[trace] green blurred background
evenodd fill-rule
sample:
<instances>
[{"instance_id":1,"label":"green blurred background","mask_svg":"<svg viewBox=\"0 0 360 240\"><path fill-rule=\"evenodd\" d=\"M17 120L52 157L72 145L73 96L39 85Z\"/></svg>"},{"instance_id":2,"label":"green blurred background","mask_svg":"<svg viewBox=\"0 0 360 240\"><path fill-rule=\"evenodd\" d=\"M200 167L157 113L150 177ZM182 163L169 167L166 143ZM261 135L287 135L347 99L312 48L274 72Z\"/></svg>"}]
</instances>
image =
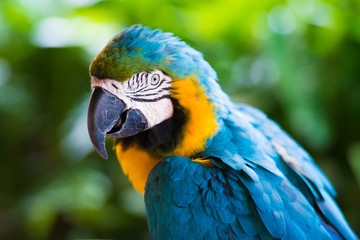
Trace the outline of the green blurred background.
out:
<instances>
[{"instance_id":1,"label":"green blurred background","mask_svg":"<svg viewBox=\"0 0 360 240\"><path fill-rule=\"evenodd\" d=\"M352 0L298 0L280 1L228 0L196 1L164 0L110 1L88 0L0 0L0 232L0 239L72 239L81 238L149 239L142 195L133 190L111 151L112 139L107 142L110 158L106 162L94 152L87 133L86 122L87 106L90 94L90 83L88 68L90 62L112 36L124 28L137 23L172 32L203 53L205 58L217 71L223 89L237 102L248 103L261 109L277 122L308 150L333 183L338 193L337 200L352 228L360 235L360 1Z\"/></svg>"}]
</instances>

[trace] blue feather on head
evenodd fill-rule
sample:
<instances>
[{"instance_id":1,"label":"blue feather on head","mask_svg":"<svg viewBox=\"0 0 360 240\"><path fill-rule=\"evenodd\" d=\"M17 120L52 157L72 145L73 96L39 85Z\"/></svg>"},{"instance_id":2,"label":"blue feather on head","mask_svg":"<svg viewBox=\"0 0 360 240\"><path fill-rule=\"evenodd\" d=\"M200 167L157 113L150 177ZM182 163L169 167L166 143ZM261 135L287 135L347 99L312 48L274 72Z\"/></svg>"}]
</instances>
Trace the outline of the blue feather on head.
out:
<instances>
[{"instance_id":1,"label":"blue feather on head","mask_svg":"<svg viewBox=\"0 0 360 240\"><path fill-rule=\"evenodd\" d=\"M160 29L152 30L148 27L142 27L142 25L134 25L125 29L115 36L104 48L93 61L90 67L90 74L101 79L108 78L123 81L131 77L132 75L142 71L151 71L155 69L161 70L165 72L171 77L175 79L183 79L192 75L204 78L199 80L205 80L205 76L216 80L216 73L204 59L202 54L189 46L171 33L163 33Z\"/></svg>"}]
</instances>

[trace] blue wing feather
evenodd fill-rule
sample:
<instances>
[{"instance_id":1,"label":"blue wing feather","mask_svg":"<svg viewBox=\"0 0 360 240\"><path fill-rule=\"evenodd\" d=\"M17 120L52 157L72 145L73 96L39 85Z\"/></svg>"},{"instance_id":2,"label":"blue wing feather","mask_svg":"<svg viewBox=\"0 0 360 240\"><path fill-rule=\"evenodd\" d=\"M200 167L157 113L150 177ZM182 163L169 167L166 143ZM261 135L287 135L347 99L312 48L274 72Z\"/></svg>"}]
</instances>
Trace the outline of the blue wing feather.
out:
<instances>
[{"instance_id":1,"label":"blue wing feather","mask_svg":"<svg viewBox=\"0 0 360 240\"><path fill-rule=\"evenodd\" d=\"M227 117L219 120L221 127L217 135L208 141L208 148L196 156L209 158L216 166L206 166L187 158L175 156L169 157L159 162L151 171L148 178L145 194L145 200L150 231L153 239L335 239L340 238L353 239L357 238L346 222L332 197L335 192L330 182L315 164L309 155L272 121L259 111L246 105L237 105L235 110Z\"/></svg>"},{"instance_id":2,"label":"blue wing feather","mask_svg":"<svg viewBox=\"0 0 360 240\"><path fill-rule=\"evenodd\" d=\"M145 200L148 216L148 220L151 233L156 234L151 237L154 239L231 239L243 239L257 237L260 239L273 239L262 222L256 210L256 206L251 201L249 194L241 184L227 177L225 173L218 168L205 166L195 162L190 159L181 157L170 157L160 162L150 173L146 187L145 196ZM171 174L175 174L179 171L170 171L175 167L180 168L184 175L182 179L171 177ZM186 222L174 221L176 218L186 219ZM184 196L184 189L192 189L192 191L186 191L189 195ZM232 182L232 188L229 187L228 181ZM160 218L164 222L157 224ZM241 223L246 229L241 228ZM189 230L185 232L184 227ZM228 169L231 171L236 172L235 170ZM193 181L194 177L198 181ZM167 196L172 193L172 197ZM158 210L163 208L163 212Z\"/></svg>"},{"instance_id":3,"label":"blue wing feather","mask_svg":"<svg viewBox=\"0 0 360 240\"><path fill-rule=\"evenodd\" d=\"M274 145L276 146L280 145L285 152L279 154L289 156L295 160L290 165L294 171L294 173L298 175L310 190L317 206L318 206L321 212L329 223L334 226L336 230L340 232L342 236L348 239L358 239L351 229L333 198L336 194L335 190L329 180L316 164L308 153L299 145L273 121L267 118L266 115L257 109L245 104L237 104L237 109L246 115L255 128L262 132L267 139Z\"/></svg>"},{"instance_id":4,"label":"blue wing feather","mask_svg":"<svg viewBox=\"0 0 360 240\"><path fill-rule=\"evenodd\" d=\"M279 177L270 173L264 169L258 168L254 170L262 179L255 183L245 172L235 170L229 167L222 169L215 167L205 166L183 157L170 157L160 162L151 172L148 179L145 196L149 224L151 232L155 234L152 239L206 239L230 239L273 239L277 238L290 239L291 234L296 235L297 239L306 239L312 233L316 233L317 239L330 239L330 236L322 225L314 210L310 206L308 201L298 192L294 191L290 183L285 180L273 179ZM185 174L182 179L170 177L176 172L170 170L175 167ZM196 176L201 176L196 183L191 179ZM238 180L232 179L235 174ZM187 189L184 196L184 189ZM161 224L157 223L161 219ZM168 197L169 193L173 196Z\"/></svg>"},{"instance_id":5,"label":"blue wing feather","mask_svg":"<svg viewBox=\"0 0 360 240\"><path fill-rule=\"evenodd\" d=\"M264 113L257 109L248 105L244 104L237 104L237 109L245 115L256 129L258 129L267 139L273 143L276 143L285 148L288 155L295 158L299 162L298 166L306 176L311 179L311 182L315 184L318 188L325 189L335 196L336 192L334 188L323 172L318 167L314 162L310 155L299 145L285 132L280 128L278 124L268 118Z\"/></svg>"}]
</instances>

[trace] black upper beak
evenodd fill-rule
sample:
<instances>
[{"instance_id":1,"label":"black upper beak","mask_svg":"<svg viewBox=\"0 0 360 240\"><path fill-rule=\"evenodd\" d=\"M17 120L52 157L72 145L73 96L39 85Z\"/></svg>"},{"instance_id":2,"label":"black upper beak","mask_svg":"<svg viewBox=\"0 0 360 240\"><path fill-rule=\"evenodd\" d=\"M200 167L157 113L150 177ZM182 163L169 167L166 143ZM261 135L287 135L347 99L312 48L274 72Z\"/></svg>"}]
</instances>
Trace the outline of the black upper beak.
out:
<instances>
[{"instance_id":1,"label":"black upper beak","mask_svg":"<svg viewBox=\"0 0 360 240\"><path fill-rule=\"evenodd\" d=\"M117 137L126 137L134 135L144 130L147 126L147 122L145 117L139 110L133 109L127 109L126 105L124 102L114 95L100 87L95 87L91 96L88 111L88 129L89 135L95 149L103 158L107 159L108 157L105 146L105 139L106 135Z\"/></svg>"}]
</instances>

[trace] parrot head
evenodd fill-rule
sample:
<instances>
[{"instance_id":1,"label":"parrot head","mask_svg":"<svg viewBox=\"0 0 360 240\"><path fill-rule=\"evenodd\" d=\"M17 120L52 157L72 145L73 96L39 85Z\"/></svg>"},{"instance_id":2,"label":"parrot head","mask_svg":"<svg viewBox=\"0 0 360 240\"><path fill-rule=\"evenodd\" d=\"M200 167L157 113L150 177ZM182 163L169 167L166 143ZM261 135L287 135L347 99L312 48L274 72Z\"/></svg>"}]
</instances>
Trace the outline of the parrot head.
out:
<instances>
[{"instance_id":1,"label":"parrot head","mask_svg":"<svg viewBox=\"0 0 360 240\"><path fill-rule=\"evenodd\" d=\"M105 137L109 136L117 139L115 145L119 161L131 155L123 156L129 148L136 146L136 153L144 152L155 162L167 156L174 155L190 157L205 149L206 143L216 132L218 127L217 120L222 101L227 97L221 90L216 81L216 73L203 58L202 54L169 33L164 33L160 30L155 30L139 25L135 25L117 34L102 50L91 63L90 69L92 93L88 111L88 129L91 140L96 150L103 158L107 158L107 153L105 147Z\"/></svg>"}]
</instances>

